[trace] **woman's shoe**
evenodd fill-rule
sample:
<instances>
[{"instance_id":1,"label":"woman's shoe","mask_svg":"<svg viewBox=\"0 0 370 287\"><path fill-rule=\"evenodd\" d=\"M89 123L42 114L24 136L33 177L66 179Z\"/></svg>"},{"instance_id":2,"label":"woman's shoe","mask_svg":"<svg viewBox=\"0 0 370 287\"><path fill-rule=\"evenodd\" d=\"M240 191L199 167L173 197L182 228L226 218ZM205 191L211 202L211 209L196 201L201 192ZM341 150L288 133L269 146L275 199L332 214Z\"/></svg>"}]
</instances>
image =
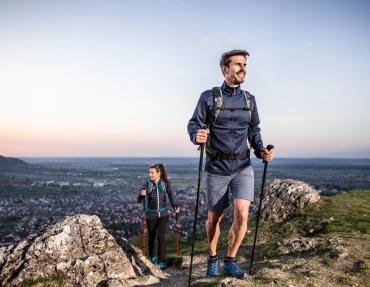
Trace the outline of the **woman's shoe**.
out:
<instances>
[{"instance_id":1,"label":"woman's shoe","mask_svg":"<svg viewBox=\"0 0 370 287\"><path fill-rule=\"evenodd\" d=\"M156 262L156 257L151 257L150 259L151 263L155 264Z\"/></svg>"},{"instance_id":2,"label":"woman's shoe","mask_svg":"<svg viewBox=\"0 0 370 287\"><path fill-rule=\"evenodd\" d=\"M163 264L165 263L159 263L158 266L161 270L165 270L166 268L167 267Z\"/></svg>"}]
</instances>

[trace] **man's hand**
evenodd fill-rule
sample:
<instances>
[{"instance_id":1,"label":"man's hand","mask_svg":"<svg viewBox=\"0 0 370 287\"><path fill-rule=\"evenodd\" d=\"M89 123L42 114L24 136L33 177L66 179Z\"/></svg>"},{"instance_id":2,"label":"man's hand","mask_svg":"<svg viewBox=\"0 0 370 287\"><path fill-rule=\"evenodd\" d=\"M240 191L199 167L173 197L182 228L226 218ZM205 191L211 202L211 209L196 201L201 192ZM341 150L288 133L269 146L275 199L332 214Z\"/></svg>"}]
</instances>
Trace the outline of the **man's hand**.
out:
<instances>
[{"instance_id":1,"label":"man's hand","mask_svg":"<svg viewBox=\"0 0 370 287\"><path fill-rule=\"evenodd\" d=\"M175 212L178 213L180 209L179 208L177 205L176 207L174 207Z\"/></svg>"},{"instance_id":2,"label":"man's hand","mask_svg":"<svg viewBox=\"0 0 370 287\"><path fill-rule=\"evenodd\" d=\"M143 189L141 192L141 196L146 196L146 190Z\"/></svg>"},{"instance_id":3,"label":"man's hand","mask_svg":"<svg viewBox=\"0 0 370 287\"><path fill-rule=\"evenodd\" d=\"M209 134L209 129L199 129L197 133L196 138L197 143L206 143L208 134Z\"/></svg>"},{"instance_id":4,"label":"man's hand","mask_svg":"<svg viewBox=\"0 0 370 287\"><path fill-rule=\"evenodd\" d=\"M261 152L261 157L266 161L271 161L273 159L274 153L273 149L272 148L269 152L266 148L263 149L265 150Z\"/></svg>"}]
</instances>

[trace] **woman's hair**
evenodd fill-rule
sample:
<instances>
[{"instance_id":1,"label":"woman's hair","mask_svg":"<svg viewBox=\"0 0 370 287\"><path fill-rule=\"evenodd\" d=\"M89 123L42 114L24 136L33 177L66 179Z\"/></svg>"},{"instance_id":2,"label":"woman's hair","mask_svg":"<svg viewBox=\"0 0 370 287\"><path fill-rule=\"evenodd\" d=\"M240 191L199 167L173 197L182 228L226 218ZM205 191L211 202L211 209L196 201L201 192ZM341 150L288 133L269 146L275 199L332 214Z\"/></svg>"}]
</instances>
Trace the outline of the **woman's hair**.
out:
<instances>
[{"instance_id":1,"label":"woman's hair","mask_svg":"<svg viewBox=\"0 0 370 287\"><path fill-rule=\"evenodd\" d=\"M169 180L167 175L167 171L162 163L157 163L159 164L152 164L150 167L150 169L156 169L159 173L160 171L160 179L164 181L165 183L170 184L170 180Z\"/></svg>"}]
</instances>

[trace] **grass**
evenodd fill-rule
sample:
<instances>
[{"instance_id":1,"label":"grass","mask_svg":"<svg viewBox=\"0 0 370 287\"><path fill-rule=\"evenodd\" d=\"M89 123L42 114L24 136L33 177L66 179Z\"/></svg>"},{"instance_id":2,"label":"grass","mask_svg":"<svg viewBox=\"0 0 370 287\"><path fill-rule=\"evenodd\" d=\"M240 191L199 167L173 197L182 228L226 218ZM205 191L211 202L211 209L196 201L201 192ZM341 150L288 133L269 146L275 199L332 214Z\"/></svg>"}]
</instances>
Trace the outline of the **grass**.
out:
<instances>
[{"instance_id":1,"label":"grass","mask_svg":"<svg viewBox=\"0 0 370 287\"><path fill-rule=\"evenodd\" d=\"M59 275L57 275L51 278L46 278L32 279L28 279L24 280L21 284L18 285L18 287L29 287L33 286L42 287L40 286L47 287L60 287L64 286L63 278Z\"/></svg>"},{"instance_id":2,"label":"grass","mask_svg":"<svg viewBox=\"0 0 370 287\"><path fill-rule=\"evenodd\" d=\"M354 191L331 197L322 197L320 201L311 207L308 212L300 212L280 223L260 222L258 231L257 242L254 258L252 276L247 280L242 282L240 286L271 286L271 281L277 286L297 285L302 286L339 286L370 286L370 191ZM167 265L180 267L183 255L190 255L191 247L191 242L179 242L179 255L176 255L176 243L174 234L166 234L167 254ZM254 236L255 220L249 220L248 227L251 231L244 239L237 257L238 262L245 268L249 267ZM302 237L308 238L315 243L310 250L297 251L289 250L289 247L277 248L275 243L284 239ZM218 243L218 252L226 252L228 245L228 228L222 228ZM206 240L200 240L195 243L195 254L208 254L208 246ZM226 277L222 275L203 286L217 286ZM132 243L142 250L142 238L136 238ZM279 264L270 265L270 260L278 260ZM344 252L349 253L348 257L344 258L339 257ZM324 220L334 218L332 221Z\"/></svg>"}]
</instances>

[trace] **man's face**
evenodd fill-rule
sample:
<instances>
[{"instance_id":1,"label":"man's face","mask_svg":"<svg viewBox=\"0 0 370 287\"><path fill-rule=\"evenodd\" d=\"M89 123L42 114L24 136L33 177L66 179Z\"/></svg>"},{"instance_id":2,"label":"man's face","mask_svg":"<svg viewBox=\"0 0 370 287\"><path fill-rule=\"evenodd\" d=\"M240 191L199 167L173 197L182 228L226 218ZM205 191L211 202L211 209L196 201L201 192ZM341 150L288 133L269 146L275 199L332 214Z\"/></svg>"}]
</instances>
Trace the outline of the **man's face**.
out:
<instances>
[{"instance_id":1,"label":"man's face","mask_svg":"<svg viewBox=\"0 0 370 287\"><path fill-rule=\"evenodd\" d=\"M229 67L223 66L222 69L225 75L225 78L226 82L234 85L238 85L244 82L245 76L247 71L246 70L246 60L244 56L240 55L230 57L231 61L229 65Z\"/></svg>"}]
</instances>

